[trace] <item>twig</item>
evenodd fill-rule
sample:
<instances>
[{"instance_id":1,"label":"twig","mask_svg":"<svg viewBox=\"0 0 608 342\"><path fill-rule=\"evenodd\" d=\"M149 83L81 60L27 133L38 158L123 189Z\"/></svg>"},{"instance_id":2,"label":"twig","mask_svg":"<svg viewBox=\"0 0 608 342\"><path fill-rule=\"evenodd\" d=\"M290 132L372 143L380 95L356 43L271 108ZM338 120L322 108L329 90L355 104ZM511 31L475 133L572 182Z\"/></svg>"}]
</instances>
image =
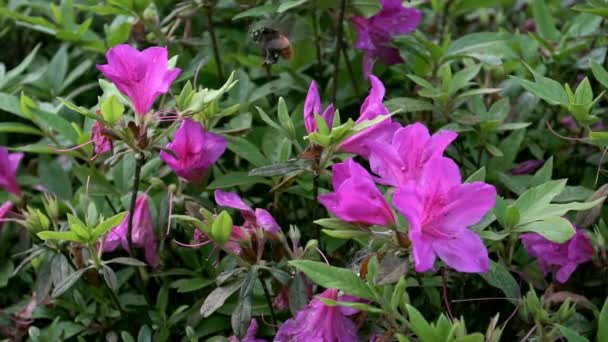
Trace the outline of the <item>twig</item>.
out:
<instances>
[{"instance_id":1,"label":"twig","mask_svg":"<svg viewBox=\"0 0 608 342\"><path fill-rule=\"evenodd\" d=\"M335 47L334 66L334 72L332 90L332 103L336 104L337 87L339 71L340 55L341 46L342 42L343 30L343 24L345 13L347 0L341 0L341 5L339 14L339 18L337 24L337 34Z\"/></svg>"},{"instance_id":2,"label":"twig","mask_svg":"<svg viewBox=\"0 0 608 342\"><path fill-rule=\"evenodd\" d=\"M215 33L213 23L213 6L207 7L208 28L211 38L214 55L215 60L217 68L218 76L222 84L225 82L224 74L222 64Z\"/></svg>"},{"instance_id":3,"label":"twig","mask_svg":"<svg viewBox=\"0 0 608 342\"><path fill-rule=\"evenodd\" d=\"M318 69L318 73L319 75L322 69L322 57L320 43L318 17L317 9L317 5L318 1L316 0L315 0L313 12L312 11L313 28L314 38L316 50L317 64Z\"/></svg>"},{"instance_id":4,"label":"twig","mask_svg":"<svg viewBox=\"0 0 608 342\"><path fill-rule=\"evenodd\" d=\"M447 267L443 267L442 278L442 282L443 298L447 313L450 320L451 322L455 321L453 316L448 298L447 291Z\"/></svg>"},{"instance_id":5,"label":"twig","mask_svg":"<svg viewBox=\"0 0 608 342\"><path fill-rule=\"evenodd\" d=\"M113 211L114 215L118 214L118 212L114 206L110 199L106 194L104 197L107 203L110 207L111 210Z\"/></svg>"},{"instance_id":6,"label":"twig","mask_svg":"<svg viewBox=\"0 0 608 342\"><path fill-rule=\"evenodd\" d=\"M536 325L522 338L521 342L523 342L527 341L527 340L532 334L536 329L537 328Z\"/></svg>"},{"instance_id":7,"label":"twig","mask_svg":"<svg viewBox=\"0 0 608 342\"><path fill-rule=\"evenodd\" d=\"M266 284L265 280L262 279L261 284L262 282L262 286L267 303L268 306L272 317L274 327L275 326L277 326L277 321L272 302L269 291Z\"/></svg>"},{"instance_id":8,"label":"twig","mask_svg":"<svg viewBox=\"0 0 608 342\"><path fill-rule=\"evenodd\" d=\"M351 62L348 55L347 49L345 44L343 42L342 48L341 50L344 56L345 61L347 68L356 97L359 99L359 93L360 95L358 84L356 78L355 80L355 76Z\"/></svg>"}]
</instances>

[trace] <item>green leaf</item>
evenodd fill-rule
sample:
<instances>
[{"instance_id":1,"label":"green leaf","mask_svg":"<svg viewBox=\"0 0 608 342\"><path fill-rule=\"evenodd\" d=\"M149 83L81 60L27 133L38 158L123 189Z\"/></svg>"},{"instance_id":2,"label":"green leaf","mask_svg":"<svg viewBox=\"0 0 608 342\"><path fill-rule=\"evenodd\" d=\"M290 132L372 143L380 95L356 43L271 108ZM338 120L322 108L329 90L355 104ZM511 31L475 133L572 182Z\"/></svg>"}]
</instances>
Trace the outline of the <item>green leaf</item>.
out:
<instances>
[{"instance_id":1,"label":"green leaf","mask_svg":"<svg viewBox=\"0 0 608 342\"><path fill-rule=\"evenodd\" d=\"M601 311L598 318L598 325L597 340L600 341L608 341L608 298L606 298Z\"/></svg>"},{"instance_id":2,"label":"green leaf","mask_svg":"<svg viewBox=\"0 0 608 342\"><path fill-rule=\"evenodd\" d=\"M341 302L337 301L327 298L319 297L319 300L327 306L336 306L353 308L358 310L372 313L381 314L383 313L382 309L368 304L356 302Z\"/></svg>"},{"instance_id":3,"label":"green leaf","mask_svg":"<svg viewBox=\"0 0 608 342\"><path fill-rule=\"evenodd\" d=\"M523 225L518 226L513 230L516 232L532 232L537 233L549 240L558 243L564 243L574 236L575 230L571 222L563 217L558 216L556 217L551 217Z\"/></svg>"},{"instance_id":4,"label":"green leaf","mask_svg":"<svg viewBox=\"0 0 608 342\"><path fill-rule=\"evenodd\" d=\"M562 325L556 324L556 325L559 329L562 335L566 338L568 342L589 342L589 340L583 336L582 336L572 329ZM602 341L600 340L598 339L598 341Z\"/></svg>"},{"instance_id":5,"label":"green leaf","mask_svg":"<svg viewBox=\"0 0 608 342\"><path fill-rule=\"evenodd\" d=\"M470 183L478 181L484 181L486 176L486 168L484 167L482 167L476 171L468 177L465 181L465 183Z\"/></svg>"},{"instance_id":6,"label":"green leaf","mask_svg":"<svg viewBox=\"0 0 608 342\"><path fill-rule=\"evenodd\" d=\"M14 122L4 122L0 124L0 133L16 133L25 134L44 135L40 130L36 128L22 123Z\"/></svg>"},{"instance_id":7,"label":"green leaf","mask_svg":"<svg viewBox=\"0 0 608 342\"><path fill-rule=\"evenodd\" d=\"M55 53L48 66L46 74L50 89L53 94L58 95L58 93L63 87L63 83L67 73L68 66L68 62L67 45L62 45L59 50Z\"/></svg>"},{"instance_id":8,"label":"green leaf","mask_svg":"<svg viewBox=\"0 0 608 342\"><path fill-rule=\"evenodd\" d=\"M43 231L36 234L41 240L49 240L70 241L80 243L85 243L86 241L80 237L74 232L70 231Z\"/></svg>"},{"instance_id":9,"label":"green leaf","mask_svg":"<svg viewBox=\"0 0 608 342\"><path fill-rule=\"evenodd\" d=\"M109 95L106 99L102 100L101 105L101 112L104 119L108 124L112 125L119 121L123 114L125 109L125 107L120 103L115 95Z\"/></svg>"},{"instance_id":10,"label":"green leaf","mask_svg":"<svg viewBox=\"0 0 608 342\"><path fill-rule=\"evenodd\" d=\"M226 244L230 238L232 230L232 219L227 211L222 211L215 219L212 225L212 235L214 240L220 245Z\"/></svg>"},{"instance_id":11,"label":"green leaf","mask_svg":"<svg viewBox=\"0 0 608 342\"><path fill-rule=\"evenodd\" d=\"M264 5L251 8L247 10L243 11L232 18L232 20L237 20L242 18L251 17L258 17L267 15L273 13L278 9L279 5L278 3L269 3Z\"/></svg>"},{"instance_id":12,"label":"green leaf","mask_svg":"<svg viewBox=\"0 0 608 342\"><path fill-rule=\"evenodd\" d=\"M80 269L70 274L64 279L62 283L58 284L54 289L52 293L52 297L54 298L58 297L66 291L70 289L80 278L83 274L92 267L88 267L86 268Z\"/></svg>"},{"instance_id":13,"label":"green leaf","mask_svg":"<svg viewBox=\"0 0 608 342\"><path fill-rule=\"evenodd\" d=\"M540 98L554 105L568 106L570 101L564 87L558 82L552 79L536 74L535 75L535 82L513 76L524 88Z\"/></svg>"},{"instance_id":14,"label":"green leaf","mask_svg":"<svg viewBox=\"0 0 608 342\"><path fill-rule=\"evenodd\" d=\"M532 3L532 10L533 14L538 30L540 37L546 40L557 41L559 37L559 32L556 28L555 18L551 15L549 10L546 5L544 0L534 0Z\"/></svg>"},{"instance_id":15,"label":"green leaf","mask_svg":"<svg viewBox=\"0 0 608 342\"><path fill-rule=\"evenodd\" d=\"M260 167L269 164L267 158L263 156L258 147L257 147L252 143L245 139L240 137L226 136L225 137L228 141L228 149L240 157L248 161L256 167Z\"/></svg>"},{"instance_id":16,"label":"green leaf","mask_svg":"<svg viewBox=\"0 0 608 342\"><path fill-rule=\"evenodd\" d=\"M266 184L271 185L271 183L266 179L262 177L257 177L249 175L247 172L235 171L218 176L206 187L209 189L223 189L246 185L261 184Z\"/></svg>"},{"instance_id":17,"label":"green leaf","mask_svg":"<svg viewBox=\"0 0 608 342\"><path fill-rule=\"evenodd\" d=\"M251 170L248 174L250 176L259 176L266 177L283 176L295 171L306 170L310 165L310 161L298 159L294 159L283 163L279 163L265 166Z\"/></svg>"},{"instance_id":18,"label":"green leaf","mask_svg":"<svg viewBox=\"0 0 608 342\"><path fill-rule=\"evenodd\" d=\"M307 2L309 0L285 0L283 1L282 1L277 10L278 13L282 13L287 11L290 9L294 8L303 4Z\"/></svg>"},{"instance_id":19,"label":"green leaf","mask_svg":"<svg viewBox=\"0 0 608 342\"><path fill-rule=\"evenodd\" d=\"M116 227L123 221L127 214L127 212L123 212L113 216L107 219L102 222L93 230L92 235L92 239L97 240L99 237L103 236L113 228Z\"/></svg>"},{"instance_id":20,"label":"green leaf","mask_svg":"<svg viewBox=\"0 0 608 342\"><path fill-rule=\"evenodd\" d=\"M45 156L40 158L39 161L38 172L41 183L48 191L55 194L60 198L68 201L72 199L72 185L69 177L69 173L65 172L56 162Z\"/></svg>"},{"instance_id":21,"label":"green leaf","mask_svg":"<svg viewBox=\"0 0 608 342\"><path fill-rule=\"evenodd\" d=\"M469 85L469 81L473 79L480 71L481 65L477 64L478 65L473 65L465 68L457 72L449 83L448 90L448 95L453 95L459 90Z\"/></svg>"},{"instance_id":22,"label":"green leaf","mask_svg":"<svg viewBox=\"0 0 608 342\"><path fill-rule=\"evenodd\" d=\"M207 318L218 309L222 307L228 298L239 289L240 289L243 282L242 278L240 281L233 281L227 285L221 286L212 291L207 296L201 307L200 313L203 318Z\"/></svg>"},{"instance_id":23,"label":"green leaf","mask_svg":"<svg viewBox=\"0 0 608 342\"><path fill-rule=\"evenodd\" d=\"M605 70L602 65L593 60L591 60L591 69L593 74L597 81L603 85L607 90L608 88L608 71Z\"/></svg>"},{"instance_id":24,"label":"green leaf","mask_svg":"<svg viewBox=\"0 0 608 342\"><path fill-rule=\"evenodd\" d=\"M519 284L506 268L502 264L491 261L490 270L487 274L479 274L488 284L501 290L508 298L515 299L519 299L521 295L521 290ZM510 302L515 303L515 300Z\"/></svg>"},{"instance_id":25,"label":"green leaf","mask_svg":"<svg viewBox=\"0 0 608 342\"><path fill-rule=\"evenodd\" d=\"M431 111L435 109L434 105L430 102L413 98L405 97L401 97L397 98L393 98L384 102L384 104L390 112L394 112L409 113L427 111Z\"/></svg>"},{"instance_id":26,"label":"green leaf","mask_svg":"<svg viewBox=\"0 0 608 342\"><path fill-rule=\"evenodd\" d=\"M520 211L520 223L525 224L537 220L537 217L543 213L552 200L564 190L567 180L554 180L532 188L526 191L516 200L514 204Z\"/></svg>"},{"instance_id":27,"label":"green leaf","mask_svg":"<svg viewBox=\"0 0 608 342\"><path fill-rule=\"evenodd\" d=\"M144 267L148 265L146 263L136 259L128 257L118 257L113 259L105 261L105 264L117 263L119 264L131 266L133 266Z\"/></svg>"},{"instance_id":28,"label":"green leaf","mask_svg":"<svg viewBox=\"0 0 608 342\"><path fill-rule=\"evenodd\" d=\"M303 272L314 282L326 288L335 288L343 291L351 295L370 300L375 300L375 297L367 285L354 273L350 270L331 266L319 262L304 260L293 260L288 263Z\"/></svg>"},{"instance_id":29,"label":"green leaf","mask_svg":"<svg viewBox=\"0 0 608 342\"><path fill-rule=\"evenodd\" d=\"M425 319L419 311L414 307L406 303L406 309L408 313L408 319L410 323L411 327L413 331L417 336L421 342L430 342L439 341L439 337L436 334L434 330L431 326Z\"/></svg>"}]
</instances>

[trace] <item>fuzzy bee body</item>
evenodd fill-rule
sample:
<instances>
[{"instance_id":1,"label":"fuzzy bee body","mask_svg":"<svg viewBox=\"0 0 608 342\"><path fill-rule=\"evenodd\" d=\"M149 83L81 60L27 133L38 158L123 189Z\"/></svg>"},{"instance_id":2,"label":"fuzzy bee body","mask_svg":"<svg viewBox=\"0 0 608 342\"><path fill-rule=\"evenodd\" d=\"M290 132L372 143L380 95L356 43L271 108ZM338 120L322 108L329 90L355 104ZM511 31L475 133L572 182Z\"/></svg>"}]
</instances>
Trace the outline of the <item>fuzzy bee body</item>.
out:
<instances>
[{"instance_id":1,"label":"fuzzy bee body","mask_svg":"<svg viewBox=\"0 0 608 342\"><path fill-rule=\"evenodd\" d=\"M252 33L254 41L265 51L264 65L274 64L278 62L279 58L282 58L287 60L293 57L293 50L292 45L289 39L278 31L267 27L263 27L256 30Z\"/></svg>"}]
</instances>

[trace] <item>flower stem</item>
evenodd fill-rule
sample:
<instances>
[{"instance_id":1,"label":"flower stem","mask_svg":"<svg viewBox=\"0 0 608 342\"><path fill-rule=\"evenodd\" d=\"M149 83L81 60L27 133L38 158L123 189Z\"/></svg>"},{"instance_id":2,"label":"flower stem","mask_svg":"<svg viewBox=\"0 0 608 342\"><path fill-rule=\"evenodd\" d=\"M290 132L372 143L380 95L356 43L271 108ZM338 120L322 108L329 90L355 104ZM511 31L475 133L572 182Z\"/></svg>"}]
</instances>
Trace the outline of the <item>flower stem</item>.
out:
<instances>
[{"instance_id":1,"label":"flower stem","mask_svg":"<svg viewBox=\"0 0 608 342\"><path fill-rule=\"evenodd\" d=\"M262 279L261 284L262 282L262 286L266 300L269 309L272 317L273 323L274 326L278 326L276 317L272 303L272 302L268 288L266 283L264 279Z\"/></svg>"},{"instance_id":2,"label":"flower stem","mask_svg":"<svg viewBox=\"0 0 608 342\"><path fill-rule=\"evenodd\" d=\"M318 72L320 75L320 73L322 69L322 56L320 43L318 18L317 5L318 1L316 0L315 0L313 12L312 11L313 28L314 38L316 50L317 64Z\"/></svg>"},{"instance_id":3,"label":"flower stem","mask_svg":"<svg viewBox=\"0 0 608 342\"><path fill-rule=\"evenodd\" d=\"M214 28L213 21L213 6L209 6L207 9L208 27L209 33L211 38L214 55L215 60L217 68L218 76L221 82L221 83L225 83L225 79L221 60Z\"/></svg>"},{"instance_id":4,"label":"flower stem","mask_svg":"<svg viewBox=\"0 0 608 342\"><path fill-rule=\"evenodd\" d=\"M442 282L443 298L447 313L450 320L451 322L455 321L452 313L450 304L449 303L447 291L447 267L443 267L442 278Z\"/></svg>"},{"instance_id":5,"label":"flower stem","mask_svg":"<svg viewBox=\"0 0 608 342\"><path fill-rule=\"evenodd\" d=\"M131 197L129 214L127 235L128 247L130 256L133 257L134 253L132 237L134 217L135 208L139 189L141 173L141 169L143 165L145 157L144 157L143 153L137 153L135 156L136 161L136 165L132 190Z\"/></svg>"},{"instance_id":6,"label":"flower stem","mask_svg":"<svg viewBox=\"0 0 608 342\"><path fill-rule=\"evenodd\" d=\"M355 76L351 62L349 58L346 44L342 43L342 50L347 68L356 97L359 98L359 93L360 95L358 84L356 78L355 80Z\"/></svg>"},{"instance_id":7,"label":"flower stem","mask_svg":"<svg viewBox=\"0 0 608 342\"><path fill-rule=\"evenodd\" d=\"M339 14L339 18L337 24L336 43L335 47L334 66L334 70L332 90L332 103L336 104L336 100L338 77L339 73L340 53L342 43L343 29L343 24L345 13L347 0L341 0L340 10Z\"/></svg>"}]
</instances>

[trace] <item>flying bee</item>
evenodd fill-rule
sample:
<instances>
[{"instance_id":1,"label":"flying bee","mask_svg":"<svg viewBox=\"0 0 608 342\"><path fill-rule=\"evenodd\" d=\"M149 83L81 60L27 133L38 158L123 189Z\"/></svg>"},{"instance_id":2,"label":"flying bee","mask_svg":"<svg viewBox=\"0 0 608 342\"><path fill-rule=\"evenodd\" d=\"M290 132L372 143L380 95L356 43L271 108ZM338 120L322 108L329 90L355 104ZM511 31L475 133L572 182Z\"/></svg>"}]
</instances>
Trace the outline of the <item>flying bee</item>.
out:
<instances>
[{"instance_id":1,"label":"flying bee","mask_svg":"<svg viewBox=\"0 0 608 342\"><path fill-rule=\"evenodd\" d=\"M267 27L263 27L253 31L252 33L253 39L259 47L261 47L265 52L264 65L269 65L277 63L280 57L287 60L293 57L293 50L291 42L285 35L274 29Z\"/></svg>"}]
</instances>

